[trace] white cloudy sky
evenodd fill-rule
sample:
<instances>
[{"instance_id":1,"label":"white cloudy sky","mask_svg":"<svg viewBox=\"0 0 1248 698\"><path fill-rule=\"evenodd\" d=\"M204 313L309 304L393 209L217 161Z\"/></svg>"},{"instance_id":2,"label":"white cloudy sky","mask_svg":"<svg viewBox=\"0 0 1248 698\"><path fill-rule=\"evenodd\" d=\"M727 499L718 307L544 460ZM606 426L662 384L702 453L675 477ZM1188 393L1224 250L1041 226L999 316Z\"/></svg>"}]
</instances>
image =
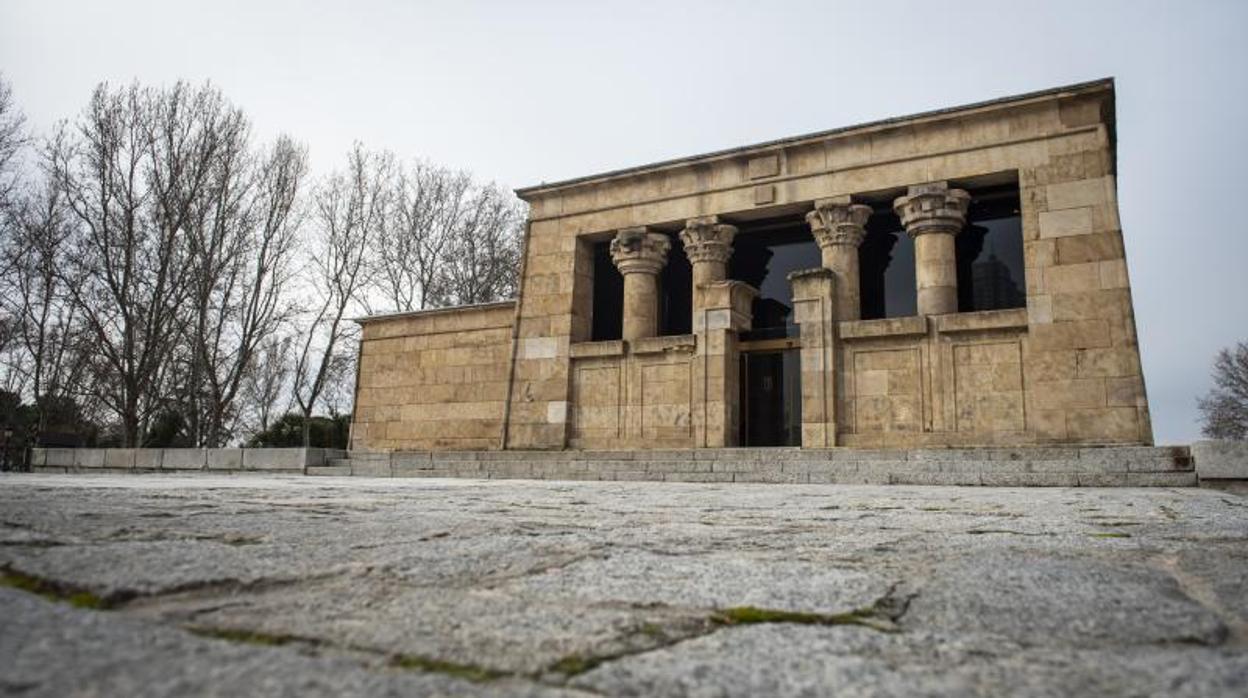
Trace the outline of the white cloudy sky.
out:
<instances>
[{"instance_id":1,"label":"white cloudy sky","mask_svg":"<svg viewBox=\"0 0 1248 698\"><path fill-rule=\"evenodd\" d=\"M315 169L331 168L356 138L371 146L469 169L512 186L523 186L658 160L1109 76L1117 78L1120 203L1149 393L1158 442L1183 442L1198 436L1195 397L1208 388L1208 366L1217 349L1248 338L1248 236L1242 213L1247 184L1242 163L1248 152L1248 1L905 2L871 1L550 2L276 1L1 0L0 5L0 67L33 125L43 131L80 110L96 82L212 80L251 115L260 136L287 132L310 145Z\"/></svg>"}]
</instances>

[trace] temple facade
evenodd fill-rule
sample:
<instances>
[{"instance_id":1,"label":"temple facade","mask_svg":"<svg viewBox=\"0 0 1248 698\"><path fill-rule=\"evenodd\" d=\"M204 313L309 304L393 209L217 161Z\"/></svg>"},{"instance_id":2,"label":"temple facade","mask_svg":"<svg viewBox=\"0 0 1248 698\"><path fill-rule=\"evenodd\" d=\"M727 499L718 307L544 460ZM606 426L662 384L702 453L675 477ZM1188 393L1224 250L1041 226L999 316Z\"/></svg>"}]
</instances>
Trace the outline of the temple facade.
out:
<instances>
[{"instance_id":1,"label":"temple facade","mask_svg":"<svg viewBox=\"0 0 1248 698\"><path fill-rule=\"evenodd\" d=\"M516 301L364 318L351 443L357 450L668 449L781 446L815 448L1148 444L1153 443L1117 205L1113 82L1104 80L521 189L516 193L531 205Z\"/></svg>"}]
</instances>

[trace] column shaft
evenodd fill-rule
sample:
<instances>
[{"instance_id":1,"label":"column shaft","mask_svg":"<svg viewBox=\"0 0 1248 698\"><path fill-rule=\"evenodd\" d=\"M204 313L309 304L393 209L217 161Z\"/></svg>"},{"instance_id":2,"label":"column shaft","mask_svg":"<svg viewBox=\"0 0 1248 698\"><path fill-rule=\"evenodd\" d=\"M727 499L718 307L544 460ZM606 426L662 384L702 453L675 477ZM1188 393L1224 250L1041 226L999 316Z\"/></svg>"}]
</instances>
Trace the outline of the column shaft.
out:
<instances>
[{"instance_id":1,"label":"column shaft","mask_svg":"<svg viewBox=\"0 0 1248 698\"><path fill-rule=\"evenodd\" d=\"M807 221L821 250L822 267L835 273L835 280L837 317L842 320L856 320L860 318L860 292L858 248L865 236L865 224L871 213L870 207L851 203L848 196L815 201L816 209L807 215Z\"/></svg>"},{"instance_id":2,"label":"column shaft","mask_svg":"<svg viewBox=\"0 0 1248 698\"><path fill-rule=\"evenodd\" d=\"M956 268L955 235L947 233L930 233L915 237L915 250L917 309L918 315L936 315L958 312L958 298Z\"/></svg>"},{"instance_id":3,"label":"column shaft","mask_svg":"<svg viewBox=\"0 0 1248 698\"><path fill-rule=\"evenodd\" d=\"M657 335L657 275L643 272L624 273L624 297L622 339L630 341Z\"/></svg>"},{"instance_id":4,"label":"column shaft","mask_svg":"<svg viewBox=\"0 0 1248 698\"><path fill-rule=\"evenodd\" d=\"M970 196L963 190L949 188L946 182L936 182L909 187L908 195L895 200L894 208L910 236L915 240L915 265L918 315L923 316L958 312L956 252L955 237L965 225Z\"/></svg>"},{"instance_id":5,"label":"column shaft","mask_svg":"<svg viewBox=\"0 0 1248 698\"><path fill-rule=\"evenodd\" d=\"M622 318L622 339L630 341L655 336L658 329L658 289L657 276L665 263L670 244L666 235L648 232L645 227L622 229L611 242L610 251L613 261L623 276L624 280Z\"/></svg>"},{"instance_id":6,"label":"column shaft","mask_svg":"<svg viewBox=\"0 0 1248 698\"><path fill-rule=\"evenodd\" d=\"M705 285L727 280L727 264L733 250L732 243L738 230L734 226L719 223L717 216L704 216L688 219L680 235L686 255L691 262L692 270L693 313L695 325L701 309L698 304L700 296L697 290Z\"/></svg>"}]
</instances>

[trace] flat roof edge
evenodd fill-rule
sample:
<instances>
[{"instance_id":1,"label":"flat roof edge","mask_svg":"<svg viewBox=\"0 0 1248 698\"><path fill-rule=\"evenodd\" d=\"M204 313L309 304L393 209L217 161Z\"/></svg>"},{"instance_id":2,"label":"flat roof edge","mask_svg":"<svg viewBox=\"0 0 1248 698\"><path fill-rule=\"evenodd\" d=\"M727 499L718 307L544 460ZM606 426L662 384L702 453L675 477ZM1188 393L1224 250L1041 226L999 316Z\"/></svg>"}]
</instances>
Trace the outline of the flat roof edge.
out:
<instances>
[{"instance_id":1,"label":"flat roof edge","mask_svg":"<svg viewBox=\"0 0 1248 698\"><path fill-rule=\"evenodd\" d=\"M472 311L496 309L512 306L517 302L514 298L508 300L474 304L469 304L439 308L378 314L354 318L350 320L361 325L373 322L400 319L412 317L423 317L465 311Z\"/></svg>"},{"instance_id":2,"label":"flat roof edge","mask_svg":"<svg viewBox=\"0 0 1248 698\"><path fill-rule=\"evenodd\" d=\"M1070 93L1090 92L1100 90L1114 91L1114 77L1107 77L1098 79L972 103L893 117L763 142L638 165L555 182L514 189L514 194L527 201L529 196L601 180L607 180L634 174L764 149L786 146L848 133L855 131L902 124L911 121L997 106L1002 106Z\"/></svg>"}]
</instances>

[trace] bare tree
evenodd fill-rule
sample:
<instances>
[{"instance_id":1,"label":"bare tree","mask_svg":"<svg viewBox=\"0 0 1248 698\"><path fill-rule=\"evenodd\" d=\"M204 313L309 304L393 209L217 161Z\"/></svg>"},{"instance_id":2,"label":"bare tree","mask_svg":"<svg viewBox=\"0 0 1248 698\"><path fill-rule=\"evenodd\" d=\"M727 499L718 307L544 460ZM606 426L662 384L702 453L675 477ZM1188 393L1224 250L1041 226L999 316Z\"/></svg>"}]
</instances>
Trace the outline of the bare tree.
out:
<instances>
[{"instance_id":1,"label":"bare tree","mask_svg":"<svg viewBox=\"0 0 1248 698\"><path fill-rule=\"evenodd\" d=\"M294 270L293 257L297 240L297 200L307 169L305 150L285 137L257 158L250 153L245 131L239 130L226 141L216 161L211 180L186 230L190 251L191 321L186 328L189 357L187 422L191 442L205 446L220 446L230 435L237 413L235 402L260 345L292 317L293 306L286 292Z\"/></svg>"},{"instance_id":2,"label":"bare tree","mask_svg":"<svg viewBox=\"0 0 1248 698\"><path fill-rule=\"evenodd\" d=\"M251 365L244 374L242 389L242 401L245 406L244 416L246 431L250 436L267 430L275 419L287 411L290 400L295 336L272 333L265 337L257 351L253 353Z\"/></svg>"},{"instance_id":3,"label":"bare tree","mask_svg":"<svg viewBox=\"0 0 1248 698\"><path fill-rule=\"evenodd\" d=\"M347 313L358 306L369 279L368 252L385 219L389 186L394 169L393 158L385 153L370 153L357 143L350 152L346 172L334 172L313 193L312 222L315 230L311 253L309 284L318 301L309 311L302 335L294 372L294 398L303 416L303 443L310 446L310 421L313 410L332 380L344 374L342 367L352 361L348 346L355 328L348 320Z\"/></svg>"},{"instance_id":4,"label":"bare tree","mask_svg":"<svg viewBox=\"0 0 1248 698\"><path fill-rule=\"evenodd\" d=\"M1215 360L1213 375L1214 385L1206 396L1200 399L1198 405L1203 415L1203 435L1217 439L1248 439L1248 342L1240 342L1232 349L1222 349Z\"/></svg>"},{"instance_id":5,"label":"bare tree","mask_svg":"<svg viewBox=\"0 0 1248 698\"><path fill-rule=\"evenodd\" d=\"M466 214L454 232L445 258L440 266L440 280L437 299L443 305L471 304L488 302L515 297L520 249L520 233L525 217L524 205L509 192L492 184L475 190L466 207Z\"/></svg>"},{"instance_id":6,"label":"bare tree","mask_svg":"<svg viewBox=\"0 0 1248 698\"><path fill-rule=\"evenodd\" d=\"M178 333L188 294L189 247L184 232L193 217L194 205L209 182L226 132L233 129L242 116L212 87L193 89L180 83L166 90L98 87L82 117L73 126L63 128L50 149L50 168L57 185L63 190L75 224L65 268L78 282L66 285L94 351L92 391L120 421L123 445L140 446L147 420L166 405Z\"/></svg>"},{"instance_id":7,"label":"bare tree","mask_svg":"<svg viewBox=\"0 0 1248 698\"><path fill-rule=\"evenodd\" d=\"M417 163L407 171L401 170L392 180L385 224L373 240L371 255L374 287L389 310L400 312L426 308L441 293L438 286L443 264L459 228L467 215L473 184L469 174L425 163Z\"/></svg>"},{"instance_id":8,"label":"bare tree","mask_svg":"<svg viewBox=\"0 0 1248 698\"><path fill-rule=\"evenodd\" d=\"M514 295L519 253L519 235L524 216L523 204L499 186L477 184L469 173L419 162L409 170L400 172L393 180L385 224L371 245L372 289L387 311L403 311L498 300Z\"/></svg>"},{"instance_id":9,"label":"bare tree","mask_svg":"<svg viewBox=\"0 0 1248 698\"><path fill-rule=\"evenodd\" d=\"M9 370L21 376L37 412L34 438L46 431L49 405L62 405L81 384L86 366L85 355L87 348L79 335L75 310L66 286L77 282L76 278L67 276L63 268L70 230L63 195L50 181L46 181L12 206L9 214L11 235L4 252L4 262L9 271L3 277L1 306L13 322L17 351Z\"/></svg>"},{"instance_id":10,"label":"bare tree","mask_svg":"<svg viewBox=\"0 0 1248 698\"><path fill-rule=\"evenodd\" d=\"M10 201L17 182L16 172L19 155L29 142L25 124L25 117L14 101L11 88L0 74L0 209L4 208Z\"/></svg>"}]
</instances>

